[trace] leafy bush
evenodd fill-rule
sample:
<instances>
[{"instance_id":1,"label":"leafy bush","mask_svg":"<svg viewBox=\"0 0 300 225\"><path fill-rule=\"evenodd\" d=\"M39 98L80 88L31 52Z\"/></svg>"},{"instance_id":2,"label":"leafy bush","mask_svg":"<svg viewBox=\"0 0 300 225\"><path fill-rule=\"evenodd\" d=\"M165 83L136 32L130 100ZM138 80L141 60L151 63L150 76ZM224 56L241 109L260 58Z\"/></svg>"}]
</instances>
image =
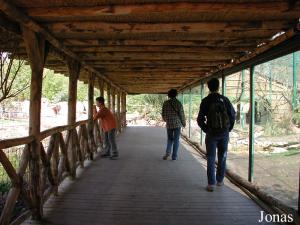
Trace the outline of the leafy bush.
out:
<instances>
[{"instance_id":1,"label":"leafy bush","mask_svg":"<svg viewBox=\"0 0 300 225\"><path fill-rule=\"evenodd\" d=\"M266 124L264 126L264 134L267 136L277 136L291 134L292 132L290 128L291 126L291 119L289 118L283 118L282 120L278 122L271 119L267 120Z\"/></svg>"},{"instance_id":2,"label":"leafy bush","mask_svg":"<svg viewBox=\"0 0 300 225\"><path fill-rule=\"evenodd\" d=\"M0 182L0 191L1 195L3 195L9 192L9 191L11 187L11 183L7 181L4 181Z\"/></svg>"},{"instance_id":3,"label":"leafy bush","mask_svg":"<svg viewBox=\"0 0 300 225\"><path fill-rule=\"evenodd\" d=\"M292 117L292 121L295 125L300 126L300 112L294 112Z\"/></svg>"}]
</instances>

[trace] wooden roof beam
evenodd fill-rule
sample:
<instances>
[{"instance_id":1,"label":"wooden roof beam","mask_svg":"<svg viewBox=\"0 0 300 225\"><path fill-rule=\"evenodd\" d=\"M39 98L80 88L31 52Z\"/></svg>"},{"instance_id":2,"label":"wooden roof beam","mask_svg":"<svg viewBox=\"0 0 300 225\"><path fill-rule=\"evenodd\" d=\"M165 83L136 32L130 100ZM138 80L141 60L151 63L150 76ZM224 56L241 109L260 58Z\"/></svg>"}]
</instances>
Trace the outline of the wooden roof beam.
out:
<instances>
[{"instance_id":1,"label":"wooden roof beam","mask_svg":"<svg viewBox=\"0 0 300 225\"><path fill-rule=\"evenodd\" d=\"M212 52L216 52L220 53L227 52L244 52L246 51L245 47L200 47L184 46L186 47L178 46L174 46L170 45L168 46L116 46L102 47L98 46L90 47L75 47L71 49L75 52L81 53L98 52L151 52L183 52L181 53L190 52L201 53ZM258 46L252 46L252 48L256 48Z\"/></svg>"},{"instance_id":2,"label":"wooden roof beam","mask_svg":"<svg viewBox=\"0 0 300 225\"><path fill-rule=\"evenodd\" d=\"M146 40L153 40L182 41L227 41L248 40L254 39L256 40L261 39L268 40L274 35L283 30L273 29L257 29L255 30L246 30L242 31L226 32L219 31L219 32L161 32L157 32L131 33L118 33L94 32L90 30L86 32L73 31L69 32L54 32L55 37L62 39L73 39L75 38L80 40L91 39L109 39L113 40L128 39L137 40L135 39Z\"/></svg>"},{"instance_id":3,"label":"wooden roof beam","mask_svg":"<svg viewBox=\"0 0 300 225\"><path fill-rule=\"evenodd\" d=\"M149 4L114 5L97 6L79 7L81 6L66 7L63 5L52 6L51 8L47 7L36 7L27 9L26 11L29 16L43 21L60 20L83 20L87 19L102 20L106 18L121 17L125 19L130 17L132 21L133 16L146 15L149 20L157 18L157 14L181 14L185 19L194 14L199 15L197 16L204 15L200 18L212 18L216 20L219 18L223 18L223 20L247 20L252 19L254 13L256 18L265 19L277 17L278 19L289 18L299 12L299 2L293 5L288 1L281 1L271 2L262 1L260 2L250 2L246 3L230 2L215 2L211 3L207 2L200 3L176 2ZM214 16L217 10L219 17ZM176 18L172 20L180 20L180 16ZM230 15L228 12L230 9ZM211 16L213 13L214 17Z\"/></svg>"},{"instance_id":4,"label":"wooden roof beam","mask_svg":"<svg viewBox=\"0 0 300 225\"><path fill-rule=\"evenodd\" d=\"M133 34L144 33L158 33L168 32L172 33L179 32L193 33L200 32L205 33L218 32L231 32L253 30L279 30L291 27L291 22L283 21L261 21L239 22L207 22L185 23L109 23L89 21L87 22L65 22L45 23L44 26L48 28L53 33L98 33L113 33L120 34L129 33Z\"/></svg>"},{"instance_id":5,"label":"wooden roof beam","mask_svg":"<svg viewBox=\"0 0 300 225\"><path fill-rule=\"evenodd\" d=\"M231 53L225 53L221 54L207 53L206 54L200 53L199 54L183 53L176 54L172 53L152 53L144 52L140 53L136 52L126 53L117 53L111 52L113 53L96 53L82 54L81 57L86 59L84 60L100 60L98 61L113 60L123 61L132 60L137 60L137 62L140 60L144 60L148 61L155 60L204 60L204 59L212 61L215 60L228 60L242 55Z\"/></svg>"},{"instance_id":6,"label":"wooden roof beam","mask_svg":"<svg viewBox=\"0 0 300 225\"><path fill-rule=\"evenodd\" d=\"M85 62L75 54L66 47L47 30L40 25L34 21L29 17L20 11L12 4L5 0L0 0L0 10L3 12L10 18L29 29L35 32L40 34L53 46L57 49L65 54L69 57L81 63L85 69L89 70L91 72L95 73L99 77L106 80L106 82L110 83L113 86L125 92L127 91L123 89L114 84L109 80L103 76L97 71L93 68L85 64Z\"/></svg>"},{"instance_id":7,"label":"wooden roof beam","mask_svg":"<svg viewBox=\"0 0 300 225\"><path fill-rule=\"evenodd\" d=\"M203 59L199 60L183 60L185 59L177 60L170 60L166 59L166 60L162 59L158 60L132 60L128 59L124 60L112 60L106 59L108 60L102 60L93 59L89 60L86 60L86 63L90 65L100 66L105 65L105 66L110 65L124 65L122 66L129 65L127 66L138 65L143 66L143 65L147 66L151 66L156 65L156 66L171 65L195 65L210 66L221 65L226 64L230 62L230 59L216 60Z\"/></svg>"},{"instance_id":8,"label":"wooden roof beam","mask_svg":"<svg viewBox=\"0 0 300 225\"><path fill-rule=\"evenodd\" d=\"M181 47L179 46L198 47L233 47L231 46L239 47L243 47L256 46L260 43L268 39L261 39L257 38L255 39L251 39L243 40L238 39L230 40L197 40L191 41L161 40L143 40L139 39L133 40L121 40L123 39L118 40L100 39L70 39L63 41L64 45L67 46L78 47L82 46L95 47L120 46L176 46Z\"/></svg>"}]
</instances>

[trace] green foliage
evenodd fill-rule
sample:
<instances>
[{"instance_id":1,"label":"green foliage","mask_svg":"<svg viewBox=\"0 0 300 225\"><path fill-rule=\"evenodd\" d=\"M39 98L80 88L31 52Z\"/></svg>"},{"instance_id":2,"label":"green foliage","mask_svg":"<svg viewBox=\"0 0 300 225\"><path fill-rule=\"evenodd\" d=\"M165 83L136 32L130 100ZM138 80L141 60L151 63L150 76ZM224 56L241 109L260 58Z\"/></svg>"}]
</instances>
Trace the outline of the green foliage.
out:
<instances>
[{"instance_id":1,"label":"green foliage","mask_svg":"<svg viewBox=\"0 0 300 225\"><path fill-rule=\"evenodd\" d=\"M77 93L77 97L78 101L87 101L88 99L88 85L83 83L84 82L78 82ZM98 96L98 93L95 88L95 90L94 96Z\"/></svg>"},{"instance_id":2,"label":"green foliage","mask_svg":"<svg viewBox=\"0 0 300 225\"><path fill-rule=\"evenodd\" d=\"M7 181L8 182L4 181L0 181L0 191L1 195L2 195L9 192L9 191L11 187L11 183Z\"/></svg>"},{"instance_id":3,"label":"green foliage","mask_svg":"<svg viewBox=\"0 0 300 225\"><path fill-rule=\"evenodd\" d=\"M45 70L44 73L43 87L42 94L43 97L48 99L51 102L67 101L68 97L68 78L62 75L58 74L54 74L54 72L50 70Z\"/></svg>"},{"instance_id":4,"label":"green foliage","mask_svg":"<svg viewBox=\"0 0 300 225\"><path fill-rule=\"evenodd\" d=\"M12 183L11 185L10 179L5 170L2 165L1 167L0 165L0 192L3 196L3 194L8 192L11 187ZM6 153L9 159L9 160L12 164L14 168L18 168L20 160L20 158L18 154L17 155L17 151L19 151L18 147L15 147L10 149L11 153Z\"/></svg>"},{"instance_id":5,"label":"green foliage","mask_svg":"<svg viewBox=\"0 0 300 225\"><path fill-rule=\"evenodd\" d=\"M298 126L300 126L300 112L296 111L294 113L293 111L292 119L293 123Z\"/></svg>"},{"instance_id":6,"label":"green foliage","mask_svg":"<svg viewBox=\"0 0 300 225\"><path fill-rule=\"evenodd\" d=\"M45 70L44 74L43 87L43 97L47 98L50 102L52 102L56 103L62 101L67 101L68 99L68 90L69 78L64 76L60 74L54 74L54 72L50 70ZM77 97L78 101L87 101L88 97L88 86L82 82L78 82L77 91ZM94 93L97 94L97 92Z\"/></svg>"},{"instance_id":7,"label":"green foliage","mask_svg":"<svg viewBox=\"0 0 300 225\"><path fill-rule=\"evenodd\" d=\"M30 93L30 89L29 87L31 79L31 71L30 66L26 65L23 65L20 69L13 84L12 89L16 91L17 90L23 89L23 91L19 93L16 97L17 100L22 100L29 99Z\"/></svg>"},{"instance_id":8,"label":"green foliage","mask_svg":"<svg viewBox=\"0 0 300 225\"><path fill-rule=\"evenodd\" d=\"M274 121L271 119L267 120L266 124L264 126L264 135L269 136L274 136L287 135L292 133L291 128L290 130L291 125L291 121L290 118L283 118L280 122Z\"/></svg>"},{"instance_id":9,"label":"green foliage","mask_svg":"<svg viewBox=\"0 0 300 225\"><path fill-rule=\"evenodd\" d=\"M161 119L161 113L163 102L167 99L166 95L158 94L142 94L140 95L130 95L128 96L127 105L127 112L129 113L133 113L138 112L138 113L151 119L160 121Z\"/></svg>"}]
</instances>

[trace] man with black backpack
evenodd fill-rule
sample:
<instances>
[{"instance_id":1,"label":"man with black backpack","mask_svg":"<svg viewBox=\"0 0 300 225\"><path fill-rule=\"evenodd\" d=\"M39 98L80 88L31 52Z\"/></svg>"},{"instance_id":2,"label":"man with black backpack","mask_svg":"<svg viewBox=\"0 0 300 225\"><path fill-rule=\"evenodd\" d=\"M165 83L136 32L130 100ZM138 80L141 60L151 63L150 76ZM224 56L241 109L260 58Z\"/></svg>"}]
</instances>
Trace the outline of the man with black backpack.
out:
<instances>
[{"instance_id":1,"label":"man with black backpack","mask_svg":"<svg viewBox=\"0 0 300 225\"><path fill-rule=\"evenodd\" d=\"M229 133L233 128L236 114L234 109L231 103L228 98L218 93L219 89L219 79L213 78L207 82L208 88L210 92L208 96L203 99L200 105L200 110L198 115L197 122L200 127L202 131L206 133L206 138L205 140L207 156L207 176L208 180L207 191L211 192L214 191L215 185L222 186L226 168L226 161L229 138ZM215 167L216 149L218 149L218 160L217 171L215 175Z\"/></svg>"}]
</instances>

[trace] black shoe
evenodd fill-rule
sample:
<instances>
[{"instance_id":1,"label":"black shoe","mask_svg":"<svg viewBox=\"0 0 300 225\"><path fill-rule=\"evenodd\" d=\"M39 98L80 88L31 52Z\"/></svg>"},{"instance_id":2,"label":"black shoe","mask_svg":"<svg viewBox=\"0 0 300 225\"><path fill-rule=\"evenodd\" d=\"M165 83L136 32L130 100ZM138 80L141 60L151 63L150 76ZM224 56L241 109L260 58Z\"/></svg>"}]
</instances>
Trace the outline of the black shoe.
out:
<instances>
[{"instance_id":1,"label":"black shoe","mask_svg":"<svg viewBox=\"0 0 300 225\"><path fill-rule=\"evenodd\" d=\"M110 154L106 153L104 154L103 155L102 153L101 158L106 158L110 157Z\"/></svg>"},{"instance_id":2,"label":"black shoe","mask_svg":"<svg viewBox=\"0 0 300 225\"><path fill-rule=\"evenodd\" d=\"M167 160L169 156L169 154L167 154L163 156L163 160Z\"/></svg>"},{"instance_id":3,"label":"black shoe","mask_svg":"<svg viewBox=\"0 0 300 225\"><path fill-rule=\"evenodd\" d=\"M118 159L118 155L114 155L110 156L111 161L112 160L114 160Z\"/></svg>"}]
</instances>

